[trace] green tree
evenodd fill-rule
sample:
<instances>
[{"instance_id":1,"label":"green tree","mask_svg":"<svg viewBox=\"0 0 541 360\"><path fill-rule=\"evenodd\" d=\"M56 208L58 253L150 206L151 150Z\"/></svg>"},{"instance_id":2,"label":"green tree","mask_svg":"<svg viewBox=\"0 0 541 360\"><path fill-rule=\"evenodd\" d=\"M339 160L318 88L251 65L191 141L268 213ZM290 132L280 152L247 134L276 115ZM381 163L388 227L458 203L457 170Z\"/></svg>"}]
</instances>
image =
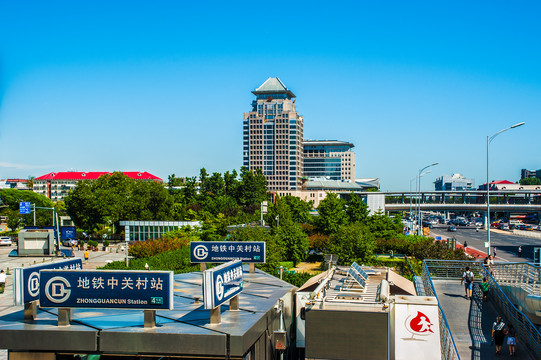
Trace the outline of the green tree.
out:
<instances>
[{"instance_id":1,"label":"green tree","mask_svg":"<svg viewBox=\"0 0 541 360\"><path fill-rule=\"evenodd\" d=\"M346 204L346 212L348 219L350 223L361 222L365 222L369 215L369 210L367 204L358 196L352 193L349 199Z\"/></svg>"},{"instance_id":2,"label":"green tree","mask_svg":"<svg viewBox=\"0 0 541 360\"><path fill-rule=\"evenodd\" d=\"M325 234L332 234L337 232L339 228L347 222L347 216L344 210L345 200L340 199L336 193L327 193L327 197L322 201L320 203L317 210L319 215L316 221L316 224L319 231Z\"/></svg>"},{"instance_id":3,"label":"green tree","mask_svg":"<svg viewBox=\"0 0 541 360\"><path fill-rule=\"evenodd\" d=\"M368 261L373 255L376 247L376 242L374 237L369 228L365 224L359 223L355 223L341 226L338 232L332 236L331 246L332 252L338 256L338 260L340 264L348 265L355 261L360 262Z\"/></svg>"},{"instance_id":4,"label":"green tree","mask_svg":"<svg viewBox=\"0 0 541 360\"><path fill-rule=\"evenodd\" d=\"M284 261L292 261L294 266L305 259L308 251L308 238L299 225L291 221L286 221L275 230L276 239L283 252Z\"/></svg>"},{"instance_id":5,"label":"green tree","mask_svg":"<svg viewBox=\"0 0 541 360\"><path fill-rule=\"evenodd\" d=\"M36 226L52 226L52 211L47 209L39 209L39 207L48 208L52 209L54 205L52 201L47 197L28 190L8 189L4 189L0 191L0 200L2 205L6 205L7 207L0 208L0 214L6 216L9 212L12 218L16 216L20 218L20 225L34 225L34 216L33 209L31 214L26 214L20 215L19 212L20 202L29 202L37 206L36 213Z\"/></svg>"},{"instance_id":6,"label":"green tree","mask_svg":"<svg viewBox=\"0 0 541 360\"><path fill-rule=\"evenodd\" d=\"M291 215L293 221L299 224L305 223L309 223L311 219L310 216L310 212L313 208L313 203L311 200L310 202L304 201L298 197L289 195L282 198L285 203L289 208Z\"/></svg>"},{"instance_id":7,"label":"green tree","mask_svg":"<svg viewBox=\"0 0 541 360\"><path fill-rule=\"evenodd\" d=\"M541 179L536 177L531 177L529 178L520 179L519 181L520 185L541 185Z\"/></svg>"},{"instance_id":8,"label":"green tree","mask_svg":"<svg viewBox=\"0 0 541 360\"><path fill-rule=\"evenodd\" d=\"M263 201L267 199L267 182L260 168L252 171L245 167L242 167L240 176L241 178L241 182L238 191L238 200L243 205L259 205Z\"/></svg>"},{"instance_id":9,"label":"green tree","mask_svg":"<svg viewBox=\"0 0 541 360\"><path fill-rule=\"evenodd\" d=\"M229 235L229 239L232 241L262 241L266 243L266 263L260 266L264 271L273 272L282 260L283 256L284 250L278 243L275 238L267 229L258 227L248 227L239 228Z\"/></svg>"}]
</instances>

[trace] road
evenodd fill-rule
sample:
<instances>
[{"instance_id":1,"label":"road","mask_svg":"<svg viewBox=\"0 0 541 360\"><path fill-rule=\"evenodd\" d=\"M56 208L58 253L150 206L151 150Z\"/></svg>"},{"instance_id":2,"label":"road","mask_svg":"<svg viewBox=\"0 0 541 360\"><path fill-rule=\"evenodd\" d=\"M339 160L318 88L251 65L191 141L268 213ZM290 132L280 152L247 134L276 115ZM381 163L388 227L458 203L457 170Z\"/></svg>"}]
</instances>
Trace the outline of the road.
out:
<instances>
[{"instance_id":1,"label":"road","mask_svg":"<svg viewBox=\"0 0 541 360\"><path fill-rule=\"evenodd\" d=\"M502 233L502 231L491 231L491 246L497 249L497 260L516 262L533 261L533 246L541 247L541 240L527 237L514 235L511 233ZM435 226L431 231L431 237L441 236L444 239L455 237L458 243L463 244L466 240L469 247L475 248L482 251L486 251L484 244L487 239L487 231L480 229L478 233L474 228L457 227L457 232L447 232L447 226ZM518 245L522 245L523 253L523 258L517 256Z\"/></svg>"}]
</instances>

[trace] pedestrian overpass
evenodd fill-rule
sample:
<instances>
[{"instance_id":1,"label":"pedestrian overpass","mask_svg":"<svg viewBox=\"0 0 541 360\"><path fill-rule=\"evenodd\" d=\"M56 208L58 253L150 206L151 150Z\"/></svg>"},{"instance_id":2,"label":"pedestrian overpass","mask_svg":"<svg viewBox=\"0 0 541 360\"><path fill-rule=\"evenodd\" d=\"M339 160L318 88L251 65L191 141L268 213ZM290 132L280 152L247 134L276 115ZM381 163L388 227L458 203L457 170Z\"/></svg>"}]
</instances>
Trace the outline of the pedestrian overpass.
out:
<instances>
[{"instance_id":1,"label":"pedestrian overpass","mask_svg":"<svg viewBox=\"0 0 541 360\"><path fill-rule=\"evenodd\" d=\"M494 359L495 347L491 343L491 333L492 325L498 315L502 316L506 324L512 323L517 331L517 359L541 359L541 339L539 310L541 290L541 267L523 263L496 264L493 268L493 277L481 261L424 260L422 275L415 278L416 291L420 295L438 297L440 324L442 359ZM464 287L459 283L466 265L471 268L477 280L486 277L490 285L489 299L486 303L482 301L482 292L475 282L472 301L464 299ZM502 353L507 354L508 349L505 345ZM530 319L527 315L533 315L537 315Z\"/></svg>"}]
</instances>

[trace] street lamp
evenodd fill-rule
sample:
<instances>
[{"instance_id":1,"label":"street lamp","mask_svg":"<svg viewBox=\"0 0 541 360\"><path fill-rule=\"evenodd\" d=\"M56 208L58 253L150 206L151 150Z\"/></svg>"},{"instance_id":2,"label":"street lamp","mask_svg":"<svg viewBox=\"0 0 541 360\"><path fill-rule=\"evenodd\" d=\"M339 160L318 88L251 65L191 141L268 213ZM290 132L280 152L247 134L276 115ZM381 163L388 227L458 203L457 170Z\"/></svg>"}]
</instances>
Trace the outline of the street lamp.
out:
<instances>
[{"instance_id":1,"label":"street lamp","mask_svg":"<svg viewBox=\"0 0 541 360\"><path fill-rule=\"evenodd\" d=\"M490 231L491 226L490 221L490 200L489 195L490 197L489 173L489 145L494 138L500 134L511 129L516 128L525 124L525 122L521 122L516 124L502 130L496 133L491 136L487 136L487 152L486 175L487 197L486 204L487 202L487 214L486 218L487 232L487 255L490 255L491 244Z\"/></svg>"},{"instance_id":2,"label":"street lamp","mask_svg":"<svg viewBox=\"0 0 541 360\"><path fill-rule=\"evenodd\" d=\"M424 167L419 170L418 179L418 183L419 203L419 208L418 212L420 225L421 225L418 230L418 236L420 230L422 234L422 228L421 209L421 175L425 169L426 170L428 168L440 164L437 162L432 164L431 164ZM426 173L422 175L424 175L428 173L427 171Z\"/></svg>"}]
</instances>

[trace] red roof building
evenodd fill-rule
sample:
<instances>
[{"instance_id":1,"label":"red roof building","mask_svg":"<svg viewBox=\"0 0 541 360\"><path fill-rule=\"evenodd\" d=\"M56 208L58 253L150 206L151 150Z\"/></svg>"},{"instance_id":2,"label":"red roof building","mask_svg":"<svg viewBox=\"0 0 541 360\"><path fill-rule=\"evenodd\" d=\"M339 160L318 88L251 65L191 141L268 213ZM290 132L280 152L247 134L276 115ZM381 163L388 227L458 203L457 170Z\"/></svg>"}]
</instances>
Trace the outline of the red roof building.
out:
<instances>
[{"instance_id":1,"label":"red roof building","mask_svg":"<svg viewBox=\"0 0 541 360\"><path fill-rule=\"evenodd\" d=\"M68 194L70 190L74 188L79 181L86 180L96 180L103 175L112 175L112 172L51 172L51 173L35 178L33 184L33 191L39 194L45 195L54 201L62 200ZM154 175L147 172L123 172L123 174L135 180L152 181L163 183L162 179Z\"/></svg>"}]
</instances>

